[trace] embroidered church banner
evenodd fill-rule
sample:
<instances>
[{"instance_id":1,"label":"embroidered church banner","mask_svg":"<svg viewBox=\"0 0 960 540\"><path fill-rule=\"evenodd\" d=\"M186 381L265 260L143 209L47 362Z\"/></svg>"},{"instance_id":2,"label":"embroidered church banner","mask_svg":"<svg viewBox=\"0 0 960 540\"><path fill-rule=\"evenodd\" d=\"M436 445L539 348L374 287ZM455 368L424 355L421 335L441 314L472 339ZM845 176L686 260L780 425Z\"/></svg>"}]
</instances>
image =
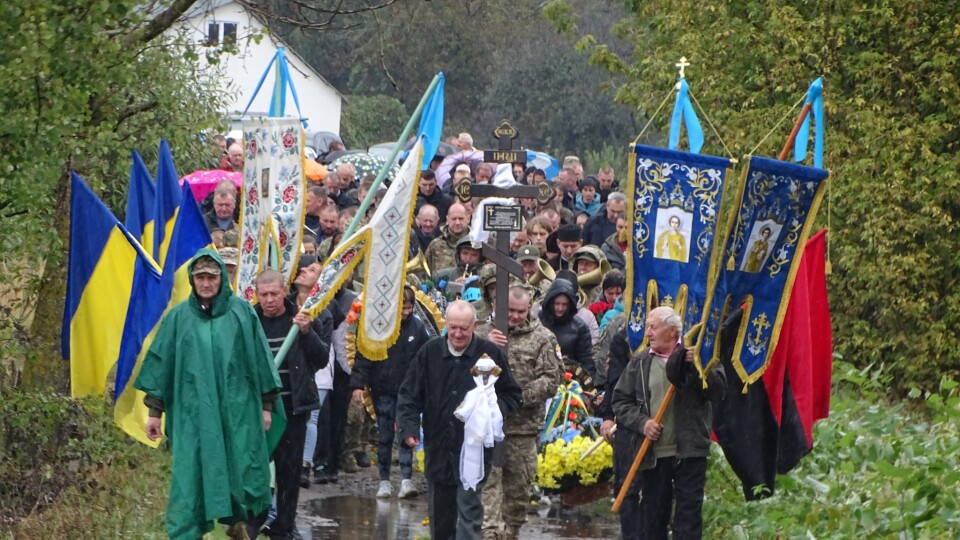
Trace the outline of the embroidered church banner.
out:
<instances>
[{"instance_id":1,"label":"embroidered church banner","mask_svg":"<svg viewBox=\"0 0 960 540\"><path fill-rule=\"evenodd\" d=\"M645 320L649 309L658 306L672 306L683 319L685 330L701 322L706 310L705 305L712 293L708 286L716 275L718 263L712 263L718 228L718 220L725 181L731 164L729 159L646 146L636 145L631 158L632 167L629 177L630 194L627 209L633 221L627 263L627 288L628 338L632 351L645 345Z\"/></svg>"},{"instance_id":2,"label":"embroidered church banner","mask_svg":"<svg viewBox=\"0 0 960 540\"><path fill-rule=\"evenodd\" d=\"M305 208L305 181L301 155L304 138L301 122L295 118L274 118L256 117L244 121L243 128L245 149L240 221L240 244L235 290L249 301L255 300L254 281L261 270L271 266L271 259L288 282L293 280L299 258ZM275 254L270 254L270 249L277 249Z\"/></svg>"},{"instance_id":3,"label":"embroidered church banner","mask_svg":"<svg viewBox=\"0 0 960 540\"><path fill-rule=\"evenodd\" d=\"M422 158L422 137L416 143L368 224L362 227L341 244L327 260L316 284L304 306L314 317L329 304L337 290L351 275L362 257L365 288L362 300L357 342L359 352L371 360L383 360L399 335L402 304L403 286L406 281L406 264L408 260L410 232L412 228L420 175L419 163Z\"/></svg>"},{"instance_id":4,"label":"embroidered church banner","mask_svg":"<svg viewBox=\"0 0 960 540\"><path fill-rule=\"evenodd\" d=\"M828 171L781 161L753 156L747 158L738 196L739 208L731 218L722 255L723 266L718 276L701 340L697 345L697 353L703 367L719 360L719 327L728 314L741 304L744 311L733 354L732 365L745 386L759 379L768 365L778 340L805 242L808 238L825 189Z\"/></svg>"}]
</instances>

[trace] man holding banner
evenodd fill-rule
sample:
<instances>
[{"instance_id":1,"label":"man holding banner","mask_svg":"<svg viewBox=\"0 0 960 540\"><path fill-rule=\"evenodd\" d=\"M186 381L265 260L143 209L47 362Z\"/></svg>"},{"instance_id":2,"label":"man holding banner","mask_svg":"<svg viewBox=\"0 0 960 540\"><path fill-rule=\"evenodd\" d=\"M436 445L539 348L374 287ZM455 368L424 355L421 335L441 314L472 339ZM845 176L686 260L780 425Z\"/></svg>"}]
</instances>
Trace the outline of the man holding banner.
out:
<instances>
[{"instance_id":1,"label":"man holding banner","mask_svg":"<svg viewBox=\"0 0 960 540\"><path fill-rule=\"evenodd\" d=\"M640 537L649 540L668 539L668 525L673 522L673 539L699 539L702 535L702 507L707 466L711 442L712 404L725 394L726 380L722 367L716 366L707 373L706 380L702 381L693 365L694 355L688 355L681 342L682 320L671 307L661 306L650 311L646 321L646 335L650 348L633 357L623 372L614 391L613 408L619 425L624 428L624 434L635 434L634 447L638 449L643 437L654 443L640 465L640 479L642 495L640 501L641 525L645 533ZM659 423L653 418L663 402L667 408ZM676 386L676 399L670 400L671 386ZM676 500L675 512L670 511Z\"/></svg>"},{"instance_id":2,"label":"man holding banner","mask_svg":"<svg viewBox=\"0 0 960 540\"><path fill-rule=\"evenodd\" d=\"M160 435L160 416L166 415L165 429L173 458L173 470L165 526L171 539L195 540L213 529L215 520L225 523L232 538L247 538L244 521L268 509L271 502L268 446L265 434L272 420L271 411L281 384L257 315L247 302L233 294L224 276L226 268L216 251L204 248L196 254L189 265L190 282L193 290L189 298L171 309L162 321L135 383L136 388L146 393L145 403L151 409L146 428L149 439L156 440Z\"/></svg>"}]
</instances>

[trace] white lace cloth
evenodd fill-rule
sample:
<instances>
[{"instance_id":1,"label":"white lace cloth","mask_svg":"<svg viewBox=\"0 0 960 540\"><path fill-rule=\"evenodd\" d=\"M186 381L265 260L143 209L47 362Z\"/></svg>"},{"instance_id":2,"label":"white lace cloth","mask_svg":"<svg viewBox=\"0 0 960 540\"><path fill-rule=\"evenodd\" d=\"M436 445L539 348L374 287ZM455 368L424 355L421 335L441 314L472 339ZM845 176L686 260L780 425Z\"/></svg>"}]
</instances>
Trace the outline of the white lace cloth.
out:
<instances>
[{"instance_id":1,"label":"white lace cloth","mask_svg":"<svg viewBox=\"0 0 960 540\"><path fill-rule=\"evenodd\" d=\"M461 448L460 463L460 478L465 490L475 490L485 474L483 456L484 448L492 448L495 442L504 440L503 427L503 418L498 405L494 386L499 377L490 373L497 364L485 354L475 365L482 374L474 376L477 387L469 391L453 414L464 423L464 440Z\"/></svg>"}]
</instances>

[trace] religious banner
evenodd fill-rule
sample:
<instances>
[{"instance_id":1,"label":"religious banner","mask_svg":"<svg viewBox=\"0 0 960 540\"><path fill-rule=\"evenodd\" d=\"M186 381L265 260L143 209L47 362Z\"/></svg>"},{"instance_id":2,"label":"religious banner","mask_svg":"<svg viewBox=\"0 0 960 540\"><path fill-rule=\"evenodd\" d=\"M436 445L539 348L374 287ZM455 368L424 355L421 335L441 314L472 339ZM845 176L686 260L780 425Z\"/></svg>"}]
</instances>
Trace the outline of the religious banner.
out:
<instances>
[{"instance_id":1,"label":"religious banner","mask_svg":"<svg viewBox=\"0 0 960 540\"><path fill-rule=\"evenodd\" d=\"M628 211L633 220L627 260L627 289L624 296L629 317L628 334L631 350L637 350L645 344L645 323L648 310L658 306L672 306L684 320L684 328L689 328L701 322L712 294L709 286L716 275L718 264L711 264L718 231L718 220L725 181L731 163L730 159L645 146L637 144L631 157L632 167L629 174L629 184L632 194L628 199Z\"/></svg>"},{"instance_id":2,"label":"religious banner","mask_svg":"<svg viewBox=\"0 0 960 540\"><path fill-rule=\"evenodd\" d=\"M365 287L357 331L358 351L370 360L382 360L399 335L400 317L402 308L403 286L406 281L406 264L408 260L410 235L413 225L413 214L417 197L420 172L419 165L422 154L422 137L416 144L367 225L363 226L341 244L327 260L315 286L303 308L314 316L327 306L340 286L352 275L361 257L365 257L363 270Z\"/></svg>"},{"instance_id":3,"label":"religious banner","mask_svg":"<svg viewBox=\"0 0 960 540\"><path fill-rule=\"evenodd\" d=\"M732 365L744 384L744 393L749 384L759 379L769 364L779 337L804 245L808 238L824 192L828 170L748 155L738 197L739 209L731 218L722 257L723 263L709 308L709 314L697 350L702 368L719 361L719 330L726 317L738 307L742 307L743 313L733 352Z\"/></svg>"},{"instance_id":4,"label":"religious banner","mask_svg":"<svg viewBox=\"0 0 960 540\"><path fill-rule=\"evenodd\" d=\"M245 152L240 221L240 245L235 290L248 301L253 301L255 294L254 280L261 270L269 266L281 272L288 281L292 281L299 258L305 208L305 181L301 158L304 136L300 121L295 118L274 118L254 117L243 122Z\"/></svg>"},{"instance_id":5,"label":"religious banner","mask_svg":"<svg viewBox=\"0 0 960 540\"><path fill-rule=\"evenodd\" d=\"M388 348L393 345L399 335L403 293L403 287L406 281L406 266L409 256L409 245L419 184L424 138L420 137L415 144L370 221L371 241L364 274L365 292L358 330L358 346L360 353L370 360L386 360Z\"/></svg>"}]
</instances>

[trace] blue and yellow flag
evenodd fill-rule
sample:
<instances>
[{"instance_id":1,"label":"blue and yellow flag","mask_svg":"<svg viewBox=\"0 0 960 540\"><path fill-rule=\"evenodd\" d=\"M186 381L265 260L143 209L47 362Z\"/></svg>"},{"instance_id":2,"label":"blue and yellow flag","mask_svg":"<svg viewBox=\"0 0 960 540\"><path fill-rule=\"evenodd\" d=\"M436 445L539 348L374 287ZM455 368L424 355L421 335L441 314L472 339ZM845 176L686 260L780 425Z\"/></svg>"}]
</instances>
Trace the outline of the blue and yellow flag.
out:
<instances>
[{"instance_id":1,"label":"blue and yellow flag","mask_svg":"<svg viewBox=\"0 0 960 540\"><path fill-rule=\"evenodd\" d=\"M828 170L754 156L747 159L738 197L739 209L731 218L722 257L723 265L718 277L702 338L696 349L703 367L718 361L720 348L718 331L726 316L739 306L743 307L742 323L737 334L732 363L737 373L746 386L760 378L770 361L777 343L803 248L808 238L825 189Z\"/></svg>"},{"instance_id":2,"label":"blue and yellow flag","mask_svg":"<svg viewBox=\"0 0 960 540\"><path fill-rule=\"evenodd\" d=\"M709 286L715 278L717 270L713 255L717 237L720 206L730 164L729 159L646 146L637 144L631 157L632 168L629 174L628 211L633 220L627 263L626 311L628 315L628 339L632 350L636 351L645 344L645 324L648 311L657 306L672 306L684 321L684 328L689 328L701 322L712 291Z\"/></svg>"},{"instance_id":3,"label":"blue and yellow flag","mask_svg":"<svg viewBox=\"0 0 960 540\"><path fill-rule=\"evenodd\" d=\"M166 254L176 219L177 211L181 202L181 193L179 185L179 177L167 141L161 140L159 154L154 212L154 235L153 239L152 256L159 266L164 267Z\"/></svg>"},{"instance_id":4,"label":"blue and yellow flag","mask_svg":"<svg viewBox=\"0 0 960 540\"><path fill-rule=\"evenodd\" d=\"M133 237L138 240L146 253L152 257L153 241L153 226L156 191L156 186L147 168L138 153L134 150L132 157L125 220L124 225Z\"/></svg>"},{"instance_id":5,"label":"blue and yellow flag","mask_svg":"<svg viewBox=\"0 0 960 540\"><path fill-rule=\"evenodd\" d=\"M172 233L162 276L158 279L139 281L141 296L147 300L136 304L131 298L131 312L137 316L129 317L124 332L124 339L117 370L117 382L118 396L114 411L115 423L129 435L142 443L155 447L159 446L159 441L150 441L146 438L144 429L148 412L143 402L144 394L134 388L130 382L135 380L146 352L152 342L163 315L168 309L187 299L191 293L187 265L196 252L205 247L212 247L212 242L199 206L192 194L188 183L184 183L181 204Z\"/></svg>"},{"instance_id":6,"label":"blue and yellow flag","mask_svg":"<svg viewBox=\"0 0 960 540\"><path fill-rule=\"evenodd\" d=\"M105 389L105 379L118 357L123 329L134 284L135 267L153 266L148 256L137 249L136 243L119 221L77 174L71 172L71 213L67 292L62 330L62 356L70 361L71 373L71 396L102 395Z\"/></svg>"}]
</instances>

